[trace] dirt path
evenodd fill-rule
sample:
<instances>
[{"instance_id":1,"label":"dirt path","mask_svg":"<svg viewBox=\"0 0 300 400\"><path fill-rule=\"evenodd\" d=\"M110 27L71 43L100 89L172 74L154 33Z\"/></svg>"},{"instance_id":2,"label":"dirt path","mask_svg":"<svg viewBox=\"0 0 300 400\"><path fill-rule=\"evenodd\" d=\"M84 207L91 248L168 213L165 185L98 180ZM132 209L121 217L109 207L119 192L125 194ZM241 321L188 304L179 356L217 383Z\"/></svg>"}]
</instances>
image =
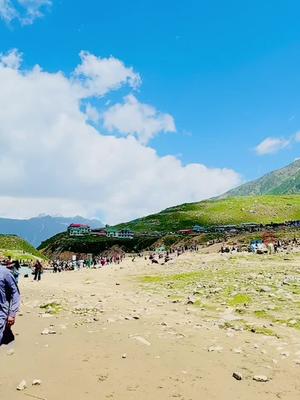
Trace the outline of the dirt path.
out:
<instances>
[{"instance_id":1,"label":"dirt path","mask_svg":"<svg viewBox=\"0 0 300 400\"><path fill-rule=\"evenodd\" d=\"M72 400L129 399L178 399L182 400L207 399L239 399L248 400L298 399L300 395L299 366L296 361L300 359L300 331L296 329L279 327L280 337L255 334L245 330L221 329L218 317L208 311L182 301L177 303L164 291L142 284L137 276L188 272L210 267L213 263L224 262L220 255L199 255L183 255L179 260L166 266L150 266L143 259L133 263L129 260L120 265L100 270L44 275L42 282L36 283L24 279L21 285L23 298L22 315L18 319L15 330L18 334L13 354L6 348L0 349L0 398L8 400L23 399ZM266 384L253 381L253 375L265 375L269 380ZM16 387L23 378L29 386L24 391L16 392ZM244 379L238 381L232 377L233 372L240 372ZM39 386L31 386L33 379L40 379L43 383ZM46 328L57 333L41 335ZM45 309L39 306L49 304Z\"/></svg>"}]
</instances>

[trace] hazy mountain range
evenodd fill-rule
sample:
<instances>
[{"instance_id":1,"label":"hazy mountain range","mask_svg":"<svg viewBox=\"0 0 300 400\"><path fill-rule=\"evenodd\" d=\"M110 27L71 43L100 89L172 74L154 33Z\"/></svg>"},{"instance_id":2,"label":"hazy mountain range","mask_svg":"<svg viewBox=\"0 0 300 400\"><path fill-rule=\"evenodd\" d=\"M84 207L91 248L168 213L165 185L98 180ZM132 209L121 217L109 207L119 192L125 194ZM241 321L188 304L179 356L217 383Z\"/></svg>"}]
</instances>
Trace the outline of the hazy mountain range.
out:
<instances>
[{"instance_id":1,"label":"hazy mountain range","mask_svg":"<svg viewBox=\"0 0 300 400\"><path fill-rule=\"evenodd\" d=\"M101 221L94 219L90 220L79 216L73 217L54 217L47 215L45 216L40 216L22 220L18 219L0 218L0 233L5 234L14 234L19 236L26 240L36 247L40 245L41 242L58 233L65 231L70 223L75 223L88 224L93 228L97 228L104 225Z\"/></svg>"}]
</instances>

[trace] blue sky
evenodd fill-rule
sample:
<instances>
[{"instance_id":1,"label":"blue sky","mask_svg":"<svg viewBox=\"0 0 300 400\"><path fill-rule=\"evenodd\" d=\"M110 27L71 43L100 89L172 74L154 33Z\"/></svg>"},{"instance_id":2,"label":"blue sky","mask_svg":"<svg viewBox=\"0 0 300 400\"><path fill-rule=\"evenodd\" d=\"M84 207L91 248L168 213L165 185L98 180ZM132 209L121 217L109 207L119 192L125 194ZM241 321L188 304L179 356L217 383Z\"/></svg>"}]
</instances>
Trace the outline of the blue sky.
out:
<instances>
[{"instance_id":1,"label":"blue sky","mask_svg":"<svg viewBox=\"0 0 300 400\"><path fill-rule=\"evenodd\" d=\"M202 162L211 166L225 166L233 168L249 179L290 162L299 155L299 145L276 154L257 157L252 149L267 136L278 137L293 135L299 128L300 88L300 33L299 24L300 6L297 1L253 1L249 2L231 1L154 1L132 0L126 3L122 0L102 1L55 1L45 16L29 26L22 27L15 22L8 28L3 22L0 27L1 47L3 52L15 46L25 54L25 62L31 65L37 63L51 71L62 70L68 73L78 61L78 54L81 48L102 56L112 55L133 66L143 77L142 101L155 103L159 109L167 111L173 115L176 121L178 132L172 136L162 135L156 138L152 144L160 154L178 154L184 162Z\"/></svg>"},{"instance_id":2,"label":"blue sky","mask_svg":"<svg viewBox=\"0 0 300 400\"><path fill-rule=\"evenodd\" d=\"M16 18L8 24L3 21L0 25L0 53L16 47L23 54L25 70L38 63L47 72L63 71L68 76L79 62L79 54L82 49L101 57L114 56L139 73L142 79L142 87L136 92L140 102L153 105L162 112L172 115L176 124L176 132L156 135L147 145L156 150L159 156L174 155L185 164L198 163L215 168L230 168L240 174L244 180L252 179L291 162L299 156L300 142L295 140L295 136L300 129L300 30L299 26L300 4L296 1L203 1L199 0L177 1L116 0L106 1L97 0L54 1L43 9L44 17L35 19L31 24L22 24ZM271 154L267 151L259 155L254 149L267 138L281 141ZM111 101L117 101L117 94L111 93ZM125 95L128 91L124 88L119 93ZM101 108L101 99L95 101ZM108 134L102 126L102 133Z\"/></svg>"}]
</instances>

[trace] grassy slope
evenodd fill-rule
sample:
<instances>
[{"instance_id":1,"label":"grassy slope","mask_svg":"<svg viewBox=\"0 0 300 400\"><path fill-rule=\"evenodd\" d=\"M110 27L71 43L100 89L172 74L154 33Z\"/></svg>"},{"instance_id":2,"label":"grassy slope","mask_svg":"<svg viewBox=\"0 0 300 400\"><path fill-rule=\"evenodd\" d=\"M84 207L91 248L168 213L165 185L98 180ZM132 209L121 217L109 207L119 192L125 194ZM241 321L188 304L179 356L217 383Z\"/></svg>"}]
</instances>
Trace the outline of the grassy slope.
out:
<instances>
[{"instance_id":1,"label":"grassy slope","mask_svg":"<svg viewBox=\"0 0 300 400\"><path fill-rule=\"evenodd\" d=\"M78 237L71 237L66 233L60 233L45 241L39 246L39 250L44 254L51 256L52 253L67 251L78 253L90 253L96 255L104 251L109 249L113 246L118 246L122 248L127 252L137 252L149 247L158 239L154 238L147 238L143 237L131 239L119 239L100 237L89 235Z\"/></svg>"},{"instance_id":2,"label":"grassy slope","mask_svg":"<svg viewBox=\"0 0 300 400\"><path fill-rule=\"evenodd\" d=\"M289 165L285 167L278 170L274 171L254 181L246 183L230 191L219 197L220 198L224 198L236 196L268 195L279 195L296 194L300 194L300 160L296 160L296 161Z\"/></svg>"},{"instance_id":3,"label":"grassy slope","mask_svg":"<svg viewBox=\"0 0 300 400\"><path fill-rule=\"evenodd\" d=\"M196 203L185 204L167 209L161 212L123 224L118 225L117 228L128 227L132 229L136 232L150 231L171 232L180 229L187 229L196 224L205 226L235 224L246 223L260 223L283 222L289 220L300 220L300 195L286 195L284 196L259 196L239 197L204 201Z\"/></svg>"},{"instance_id":4,"label":"grassy slope","mask_svg":"<svg viewBox=\"0 0 300 400\"><path fill-rule=\"evenodd\" d=\"M31 245L26 241L16 236L10 235L0 235L0 255L6 256L11 256L14 258L28 259L29 258L44 258L39 251L38 251Z\"/></svg>"}]
</instances>

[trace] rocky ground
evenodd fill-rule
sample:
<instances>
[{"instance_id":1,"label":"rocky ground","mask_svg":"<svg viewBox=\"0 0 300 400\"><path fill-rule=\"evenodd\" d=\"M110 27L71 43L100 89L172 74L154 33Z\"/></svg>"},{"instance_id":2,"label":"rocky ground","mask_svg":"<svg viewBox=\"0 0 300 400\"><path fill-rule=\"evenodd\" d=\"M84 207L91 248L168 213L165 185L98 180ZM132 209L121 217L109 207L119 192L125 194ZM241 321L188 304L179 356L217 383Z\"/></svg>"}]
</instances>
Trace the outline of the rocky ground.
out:
<instances>
[{"instance_id":1,"label":"rocky ground","mask_svg":"<svg viewBox=\"0 0 300 400\"><path fill-rule=\"evenodd\" d=\"M192 400L201 398L210 399L298 399L300 395L300 253L263 256L244 254L230 255L194 253L184 255L165 265L151 265L143 259L127 260L120 265L96 270L55 274L45 273L40 284L24 278L21 284L23 301L22 309L15 328L16 341L12 346L0 348L0 398L9 400L30 398L51 400L70 399L76 400L115 399L169 399Z\"/></svg>"}]
</instances>

